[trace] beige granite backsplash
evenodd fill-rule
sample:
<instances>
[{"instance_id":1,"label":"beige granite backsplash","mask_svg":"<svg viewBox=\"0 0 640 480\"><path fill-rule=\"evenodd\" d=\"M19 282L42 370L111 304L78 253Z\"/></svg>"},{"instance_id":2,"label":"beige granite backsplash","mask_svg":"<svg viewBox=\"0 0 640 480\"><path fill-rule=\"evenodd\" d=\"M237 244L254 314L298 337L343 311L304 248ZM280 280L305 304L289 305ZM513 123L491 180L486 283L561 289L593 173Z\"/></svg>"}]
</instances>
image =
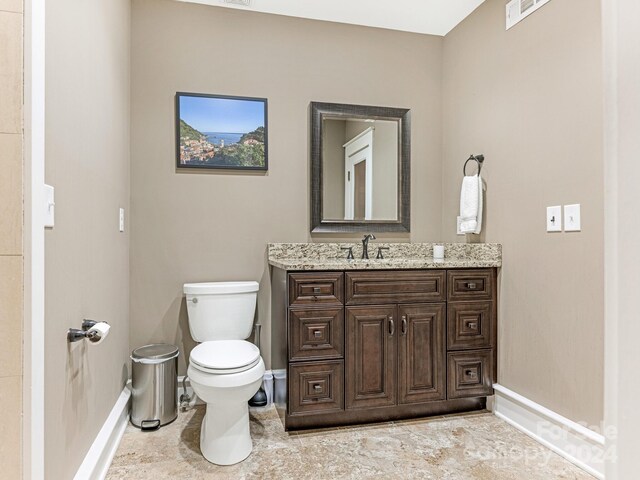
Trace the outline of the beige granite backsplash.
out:
<instances>
[{"instance_id":1,"label":"beige granite backsplash","mask_svg":"<svg viewBox=\"0 0 640 480\"><path fill-rule=\"evenodd\" d=\"M356 243L276 243L268 244L268 260L271 265L290 270L339 269L343 267L347 269L410 268L473 268L502 267L502 246L498 244L426 243L395 243L369 242L369 260L361 260L362 252L362 242ZM445 259L437 261L433 260L433 245L445 245ZM346 262L347 252L341 248L352 247L355 260ZM378 247L389 247L384 252L384 260L376 260Z\"/></svg>"},{"instance_id":2,"label":"beige granite backsplash","mask_svg":"<svg viewBox=\"0 0 640 480\"><path fill-rule=\"evenodd\" d=\"M502 244L428 243L382 243L371 241L369 245L369 256L375 257L378 247L389 247L384 253L385 258L403 257L408 258L433 257L433 245L445 245L445 257L453 257L457 259L463 259L489 261L501 261L502 253ZM346 258L346 251L341 250L341 248L353 247L354 256L359 259L362 254L362 242L355 243L268 243L268 253L269 259L295 259L299 258L312 259L339 259Z\"/></svg>"}]
</instances>

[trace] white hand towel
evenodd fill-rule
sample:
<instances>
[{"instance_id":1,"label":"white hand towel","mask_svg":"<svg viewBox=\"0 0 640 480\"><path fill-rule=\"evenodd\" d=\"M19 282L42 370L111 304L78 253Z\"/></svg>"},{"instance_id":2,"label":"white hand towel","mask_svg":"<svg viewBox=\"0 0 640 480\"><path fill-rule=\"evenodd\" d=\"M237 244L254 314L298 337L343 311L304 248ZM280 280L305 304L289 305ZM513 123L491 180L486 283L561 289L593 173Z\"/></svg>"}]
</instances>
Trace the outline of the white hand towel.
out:
<instances>
[{"instance_id":1,"label":"white hand towel","mask_svg":"<svg viewBox=\"0 0 640 480\"><path fill-rule=\"evenodd\" d=\"M483 180L478 173L478 187L479 191L478 204L477 223L476 228L474 232L476 234L480 234L482 227L483 205L483 193L485 189L485 185Z\"/></svg>"},{"instance_id":2,"label":"white hand towel","mask_svg":"<svg viewBox=\"0 0 640 480\"><path fill-rule=\"evenodd\" d=\"M460 198L460 232L467 233L479 234L482 226L483 193L483 182L478 174L473 176L465 176L463 179Z\"/></svg>"}]
</instances>

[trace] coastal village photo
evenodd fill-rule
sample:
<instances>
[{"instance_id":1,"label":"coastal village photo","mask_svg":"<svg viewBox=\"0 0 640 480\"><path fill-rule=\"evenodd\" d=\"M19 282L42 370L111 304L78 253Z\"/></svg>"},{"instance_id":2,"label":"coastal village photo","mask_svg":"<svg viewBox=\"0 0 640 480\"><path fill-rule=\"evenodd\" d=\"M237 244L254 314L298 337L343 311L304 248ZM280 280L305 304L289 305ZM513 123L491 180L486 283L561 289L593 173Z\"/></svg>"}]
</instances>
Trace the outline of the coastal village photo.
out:
<instances>
[{"instance_id":1,"label":"coastal village photo","mask_svg":"<svg viewBox=\"0 0 640 480\"><path fill-rule=\"evenodd\" d=\"M267 108L266 99L233 97L185 93L176 93L176 107L178 143L178 167L245 169L267 169L267 140L266 136Z\"/></svg>"}]
</instances>

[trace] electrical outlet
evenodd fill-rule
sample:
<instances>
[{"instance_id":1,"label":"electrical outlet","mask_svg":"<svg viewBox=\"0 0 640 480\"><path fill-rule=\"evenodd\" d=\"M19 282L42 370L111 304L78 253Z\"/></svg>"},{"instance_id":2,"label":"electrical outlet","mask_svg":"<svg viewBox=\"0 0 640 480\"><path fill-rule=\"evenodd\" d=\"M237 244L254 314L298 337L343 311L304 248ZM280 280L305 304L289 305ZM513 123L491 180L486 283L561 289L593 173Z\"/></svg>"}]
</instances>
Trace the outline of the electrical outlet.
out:
<instances>
[{"instance_id":1,"label":"electrical outlet","mask_svg":"<svg viewBox=\"0 0 640 480\"><path fill-rule=\"evenodd\" d=\"M547 232L562 232L562 219L561 214L562 210L561 206L552 206L547 208Z\"/></svg>"},{"instance_id":2,"label":"electrical outlet","mask_svg":"<svg viewBox=\"0 0 640 480\"><path fill-rule=\"evenodd\" d=\"M574 204L570 205L564 205L564 231L567 232L581 231L581 213L580 204Z\"/></svg>"}]
</instances>

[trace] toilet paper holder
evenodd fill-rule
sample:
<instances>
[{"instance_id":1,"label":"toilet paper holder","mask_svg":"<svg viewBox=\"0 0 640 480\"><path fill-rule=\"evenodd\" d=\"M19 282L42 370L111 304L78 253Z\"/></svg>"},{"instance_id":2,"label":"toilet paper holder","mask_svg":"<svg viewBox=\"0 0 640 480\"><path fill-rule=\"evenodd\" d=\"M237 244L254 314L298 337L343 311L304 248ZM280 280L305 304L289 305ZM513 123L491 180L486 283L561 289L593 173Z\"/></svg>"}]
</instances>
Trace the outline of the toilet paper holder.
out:
<instances>
[{"instance_id":1,"label":"toilet paper holder","mask_svg":"<svg viewBox=\"0 0 640 480\"><path fill-rule=\"evenodd\" d=\"M92 320L88 319L84 319L82 323L82 328L80 329L70 328L67 333L67 341L70 343L79 341L85 339L87 339L92 342L98 342L101 338L99 332L91 331L91 328L95 326L98 323L108 323L106 322L99 322Z\"/></svg>"}]
</instances>

